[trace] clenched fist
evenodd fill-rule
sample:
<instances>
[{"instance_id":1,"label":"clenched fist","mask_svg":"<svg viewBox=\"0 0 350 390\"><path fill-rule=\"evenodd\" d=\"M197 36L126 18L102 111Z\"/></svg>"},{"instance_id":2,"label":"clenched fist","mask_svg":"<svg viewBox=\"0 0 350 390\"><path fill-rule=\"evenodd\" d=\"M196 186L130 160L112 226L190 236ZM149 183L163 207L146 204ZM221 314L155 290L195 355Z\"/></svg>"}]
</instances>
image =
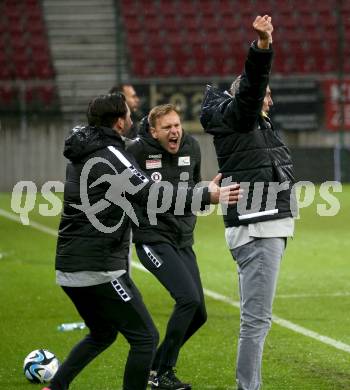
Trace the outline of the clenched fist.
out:
<instances>
[{"instance_id":1,"label":"clenched fist","mask_svg":"<svg viewBox=\"0 0 350 390\"><path fill-rule=\"evenodd\" d=\"M262 49L267 49L269 48L269 44L272 43L272 38L273 26L271 22L271 17L267 15L263 15L265 16L257 16L253 23L253 27L254 29L257 33L259 38L258 41L258 47Z\"/></svg>"}]
</instances>

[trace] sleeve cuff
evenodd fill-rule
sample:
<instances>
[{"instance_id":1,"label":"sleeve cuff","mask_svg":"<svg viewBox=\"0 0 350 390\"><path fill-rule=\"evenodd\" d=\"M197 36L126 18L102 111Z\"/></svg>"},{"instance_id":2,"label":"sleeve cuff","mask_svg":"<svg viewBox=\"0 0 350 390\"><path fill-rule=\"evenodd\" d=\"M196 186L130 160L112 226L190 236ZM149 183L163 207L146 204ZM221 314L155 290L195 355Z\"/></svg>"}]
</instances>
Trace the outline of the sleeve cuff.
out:
<instances>
[{"instance_id":1,"label":"sleeve cuff","mask_svg":"<svg viewBox=\"0 0 350 390\"><path fill-rule=\"evenodd\" d=\"M273 51L272 44L269 44L269 48L267 49L261 49L259 48L257 42L259 41L255 40L251 43L251 48L255 49L253 50L255 51L265 53L269 53Z\"/></svg>"}]
</instances>

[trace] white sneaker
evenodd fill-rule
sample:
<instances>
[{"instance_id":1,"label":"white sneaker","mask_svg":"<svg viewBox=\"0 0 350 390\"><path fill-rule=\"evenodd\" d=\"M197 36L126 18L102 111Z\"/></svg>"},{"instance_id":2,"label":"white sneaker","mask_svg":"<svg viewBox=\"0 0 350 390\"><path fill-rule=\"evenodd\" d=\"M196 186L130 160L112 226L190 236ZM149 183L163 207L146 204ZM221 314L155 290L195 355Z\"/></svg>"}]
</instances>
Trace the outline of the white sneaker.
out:
<instances>
[{"instance_id":1,"label":"white sneaker","mask_svg":"<svg viewBox=\"0 0 350 390\"><path fill-rule=\"evenodd\" d=\"M153 370L151 370L149 375L148 384L149 385L157 385L158 381L157 378L157 371Z\"/></svg>"}]
</instances>

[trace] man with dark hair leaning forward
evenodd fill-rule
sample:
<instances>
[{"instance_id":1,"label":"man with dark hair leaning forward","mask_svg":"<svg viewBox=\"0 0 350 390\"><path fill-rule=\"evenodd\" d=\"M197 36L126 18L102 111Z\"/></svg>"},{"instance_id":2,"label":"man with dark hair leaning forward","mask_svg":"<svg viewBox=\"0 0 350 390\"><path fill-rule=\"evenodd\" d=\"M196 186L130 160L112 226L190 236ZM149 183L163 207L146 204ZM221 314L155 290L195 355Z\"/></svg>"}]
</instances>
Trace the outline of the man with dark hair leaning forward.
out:
<instances>
[{"instance_id":1,"label":"man with dark hair leaning forward","mask_svg":"<svg viewBox=\"0 0 350 390\"><path fill-rule=\"evenodd\" d=\"M85 322L89 332L79 343L75 345L45 390L67 390L75 377L94 359L112 344L120 332L130 344L123 380L123 390L145 390L154 355L158 342L158 333L144 304L140 293L127 272L131 219L136 223L132 205L138 204L146 207L155 182L142 172L133 158L125 149L124 138L131 125L130 110L126 103L124 95L118 93L98 96L90 102L87 113L88 125L74 128L65 141L64 155L69 161L67 166L64 193L64 205L59 228L56 255L56 280L73 303L78 312ZM217 203L222 200L228 203L237 202L238 191L236 186L219 188L215 181L200 190L189 186L184 194L185 208L191 208L193 199L198 198L206 204ZM171 204L175 205L177 197L172 197Z\"/></svg>"}]
</instances>

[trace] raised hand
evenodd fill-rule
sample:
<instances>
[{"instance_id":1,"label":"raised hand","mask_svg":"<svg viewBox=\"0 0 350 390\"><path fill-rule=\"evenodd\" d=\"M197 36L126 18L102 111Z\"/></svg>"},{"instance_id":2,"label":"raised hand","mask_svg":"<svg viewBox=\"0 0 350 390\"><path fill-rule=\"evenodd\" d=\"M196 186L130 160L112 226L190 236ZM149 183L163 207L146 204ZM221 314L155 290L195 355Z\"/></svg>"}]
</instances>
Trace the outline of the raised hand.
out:
<instances>
[{"instance_id":1,"label":"raised hand","mask_svg":"<svg viewBox=\"0 0 350 390\"><path fill-rule=\"evenodd\" d=\"M253 23L253 27L254 29L257 33L259 38L258 41L258 47L262 49L267 49L269 48L269 44L272 43L272 38L273 26L271 22L271 17L267 15L263 15L265 16L257 16Z\"/></svg>"}]
</instances>

